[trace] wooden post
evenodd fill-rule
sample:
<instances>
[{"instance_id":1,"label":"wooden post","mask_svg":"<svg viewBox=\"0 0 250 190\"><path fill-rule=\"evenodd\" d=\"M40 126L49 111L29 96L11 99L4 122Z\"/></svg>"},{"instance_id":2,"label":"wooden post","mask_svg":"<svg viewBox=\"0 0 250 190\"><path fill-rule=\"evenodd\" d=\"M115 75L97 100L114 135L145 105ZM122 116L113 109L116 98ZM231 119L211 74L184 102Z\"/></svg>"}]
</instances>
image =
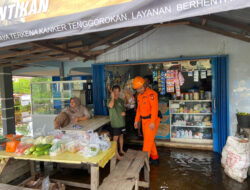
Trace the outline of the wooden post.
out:
<instances>
[{"instance_id":1,"label":"wooden post","mask_svg":"<svg viewBox=\"0 0 250 190\"><path fill-rule=\"evenodd\" d=\"M97 190L99 186L99 166L91 165L91 190Z\"/></svg>"},{"instance_id":2,"label":"wooden post","mask_svg":"<svg viewBox=\"0 0 250 190\"><path fill-rule=\"evenodd\" d=\"M149 188L150 186L150 174L149 173L150 169L149 162L148 158L145 158L144 169L144 179L148 184Z\"/></svg>"},{"instance_id":3,"label":"wooden post","mask_svg":"<svg viewBox=\"0 0 250 190\"><path fill-rule=\"evenodd\" d=\"M135 179L135 190L138 190L138 180L140 179Z\"/></svg>"},{"instance_id":4,"label":"wooden post","mask_svg":"<svg viewBox=\"0 0 250 190\"><path fill-rule=\"evenodd\" d=\"M30 163L30 172L32 177L35 176L36 171L35 168L35 162L33 161L29 161Z\"/></svg>"},{"instance_id":5,"label":"wooden post","mask_svg":"<svg viewBox=\"0 0 250 190\"><path fill-rule=\"evenodd\" d=\"M0 85L1 87L0 92L1 100L2 121L3 131L3 135L11 134L15 133L15 121L14 104L13 91L12 72L11 67L4 67L0 68Z\"/></svg>"},{"instance_id":6,"label":"wooden post","mask_svg":"<svg viewBox=\"0 0 250 190\"><path fill-rule=\"evenodd\" d=\"M110 173L115 169L116 165L116 156L115 156L111 159L110 164Z\"/></svg>"}]
</instances>

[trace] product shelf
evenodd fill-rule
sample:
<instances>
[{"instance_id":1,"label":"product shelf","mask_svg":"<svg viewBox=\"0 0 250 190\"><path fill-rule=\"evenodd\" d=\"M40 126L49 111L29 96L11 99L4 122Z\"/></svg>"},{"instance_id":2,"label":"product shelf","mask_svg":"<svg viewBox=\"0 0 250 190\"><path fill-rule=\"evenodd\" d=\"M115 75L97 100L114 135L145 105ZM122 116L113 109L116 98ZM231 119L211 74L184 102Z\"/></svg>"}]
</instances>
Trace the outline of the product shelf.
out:
<instances>
[{"instance_id":1,"label":"product shelf","mask_svg":"<svg viewBox=\"0 0 250 190\"><path fill-rule=\"evenodd\" d=\"M212 102L212 100L171 100L171 102L206 102L204 103L208 102Z\"/></svg>"},{"instance_id":2,"label":"product shelf","mask_svg":"<svg viewBox=\"0 0 250 190\"><path fill-rule=\"evenodd\" d=\"M176 115L212 115L212 113L171 113L169 114Z\"/></svg>"},{"instance_id":3,"label":"product shelf","mask_svg":"<svg viewBox=\"0 0 250 190\"><path fill-rule=\"evenodd\" d=\"M190 143L207 144L213 144L213 140L211 139L201 139L191 138L193 139L189 138L171 138L171 141L174 142Z\"/></svg>"},{"instance_id":4,"label":"product shelf","mask_svg":"<svg viewBox=\"0 0 250 190\"><path fill-rule=\"evenodd\" d=\"M185 113L182 111L178 113L178 111L174 111L174 109L178 109L182 106L183 107L187 106L186 107L190 106L191 103L193 107L194 107L199 104L208 103L210 107L207 107L207 109L211 109L212 104L212 100L171 100L170 103L170 133L171 137L170 137L172 142L186 143L203 144L207 144L212 145L213 143L213 138L212 140L213 134L212 115L213 113L208 110L204 113ZM191 133L193 138L176 138L178 132L180 133L183 129L186 133L186 130ZM190 122L188 123L178 124L177 120L184 120L188 122ZM210 122L210 124L208 125L203 124L202 122ZM191 121L194 125L189 125ZM201 136L200 138L197 138L196 135ZM207 116L209 116L209 121L207 117ZM201 125L198 124L201 123Z\"/></svg>"},{"instance_id":5,"label":"product shelf","mask_svg":"<svg viewBox=\"0 0 250 190\"><path fill-rule=\"evenodd\" d=\"M191 128L213 128L213 126L188 126L174 125L170 125L173 127L178 127Z\"/></svg>"}]
</instances>

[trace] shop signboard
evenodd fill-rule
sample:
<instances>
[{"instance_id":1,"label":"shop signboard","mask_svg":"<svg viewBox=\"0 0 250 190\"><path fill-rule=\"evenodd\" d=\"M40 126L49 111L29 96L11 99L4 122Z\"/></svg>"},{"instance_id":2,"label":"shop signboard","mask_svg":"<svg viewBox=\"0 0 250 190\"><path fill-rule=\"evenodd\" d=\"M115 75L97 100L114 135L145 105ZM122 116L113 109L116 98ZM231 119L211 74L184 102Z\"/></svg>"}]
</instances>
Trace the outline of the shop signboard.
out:
<instances>
[{"instance_id":1,"label":"shop signboard","mask_svg":"<svg viewBox=\"0 0 250 190\"><path fill-rule=\"evenodd\" d=\"M73 1L65 0L0 0L0 47L38 40L48 39L82 34L113 29L158 23L170 21L197 16L250 7L250 0L71 0Z\"/></svg>"}]
</instances>

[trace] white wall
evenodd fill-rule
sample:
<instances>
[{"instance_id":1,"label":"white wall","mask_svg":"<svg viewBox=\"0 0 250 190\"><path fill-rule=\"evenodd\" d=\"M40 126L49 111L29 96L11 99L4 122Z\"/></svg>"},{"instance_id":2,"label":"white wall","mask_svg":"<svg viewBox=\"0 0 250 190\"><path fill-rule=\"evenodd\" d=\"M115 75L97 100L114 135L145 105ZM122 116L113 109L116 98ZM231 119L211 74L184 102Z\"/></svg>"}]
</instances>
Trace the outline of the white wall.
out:
<instances>
[{"instance_id":1,"label":"white wall","mask_svg":"<svg viewBox=\"0 0 250 190\"><path fill-rule=\"evenodd\" d=\"M173 27L167 27L156 29L145 34L139 37L134 40L120 46L105 54L97 58L97 63L114 62L118 62L127 60L131 61L138 60L145 60L169 58L174 58L182 56L188 57L193 56L215 55L228 54L229 56L229 68L230 114L230 133L234 134L236 130L236 125L237 123L235 114L237 109L242 112L250 112L250 43L245 42L234 39L187 26L175 26Z\"/></svg>"}]
</instances>

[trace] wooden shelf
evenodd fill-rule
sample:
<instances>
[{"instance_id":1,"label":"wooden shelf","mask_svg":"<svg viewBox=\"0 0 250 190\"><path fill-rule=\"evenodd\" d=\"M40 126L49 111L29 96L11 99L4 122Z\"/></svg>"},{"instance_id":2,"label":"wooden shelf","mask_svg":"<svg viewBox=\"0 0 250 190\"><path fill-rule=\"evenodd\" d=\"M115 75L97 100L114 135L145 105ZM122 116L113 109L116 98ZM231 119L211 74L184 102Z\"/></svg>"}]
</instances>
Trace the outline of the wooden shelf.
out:
<instances>
[{"instance_id":1,"label":"wooden shelf","mask_svg":"<svg viewBox=\"0 0 250 190\"><path fill-rule=\"evenodd\" d=\"M177 127L190 128L214 128L211 126L187 126L175 125L171 125L171 127Z\"/></svg>"},{"instance_id":2,"label":"wooden shelf","mask_svg":"<svg viewBox=\"0 0 250 190\"><path fill-rule=\"evenodd\" d=\"M212 113L170 113L170 115L212 115Z\"/></svg>"},{"instance_id":3,"label":"wooden shelf","mask_svg":"<svg viewBox=\"0 0 250 190\"><path fill-rule=\"evenodd\" d=\"M199 139L191 138L193 139L187 138L173 138L169 139L173 142L177 142L190 143L207 144L213 144L213 140L211 139Z\"/></svg>"},{"instance_id":4,"label":"wooden shelf","mask_svg":"<svg viewBox=\"0 0 250 190\"><path fill-rule=\"evenodd\" d=\"M211 102L212 104L212 100L171 100L171 102Z\"/></svg>"}]
</instances>

